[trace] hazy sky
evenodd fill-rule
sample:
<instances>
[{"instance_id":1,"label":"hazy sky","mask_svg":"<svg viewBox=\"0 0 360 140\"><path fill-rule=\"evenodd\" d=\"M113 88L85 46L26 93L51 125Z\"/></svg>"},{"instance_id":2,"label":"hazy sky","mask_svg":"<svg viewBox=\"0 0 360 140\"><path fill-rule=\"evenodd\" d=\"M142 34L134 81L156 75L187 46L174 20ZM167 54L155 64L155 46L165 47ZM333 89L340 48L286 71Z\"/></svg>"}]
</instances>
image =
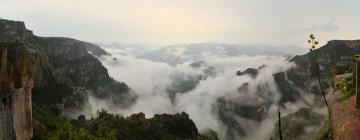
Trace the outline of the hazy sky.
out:
<instances>
[{"instance_id":1,"label":"hazy sky","mask_svg":"<svg viewBox=\"0 0 360 140\"><path fill-rule=\"evenodd\" d=\"M360 0L0 0L0 17L9 19L25 21L28 28L33 30L35 34L42 36L65 36L92 42L113 41L123 43L147 43L165 45L184 43L209 42L236 43L247 44L294 45L305 46L308 34L315 33L323 43L331 39L360 39Z\"/></svg>"}]
</instances>

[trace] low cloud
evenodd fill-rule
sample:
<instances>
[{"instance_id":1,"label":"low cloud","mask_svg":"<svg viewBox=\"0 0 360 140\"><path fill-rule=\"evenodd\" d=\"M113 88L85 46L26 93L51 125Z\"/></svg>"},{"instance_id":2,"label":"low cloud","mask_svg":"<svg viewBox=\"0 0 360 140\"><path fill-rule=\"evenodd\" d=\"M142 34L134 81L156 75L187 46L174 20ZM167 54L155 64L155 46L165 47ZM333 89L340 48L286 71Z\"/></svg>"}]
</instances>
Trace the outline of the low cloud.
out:
<instances>
[{"instance_id":1,"label":"low cloud","mask_svg":"<svg viewBox=\"0 0 360 140\"><path fill-rule=\"evenodd\" d=\"M133 92L138 98L132 106L123 109L110 101L98 99L90 95L89 98L89 105L82 113L88 116L94 116L97 110L103 108L112 113L117 113L127 116L132 114L141 112L145 113L148 118L155 114L168 113L175 113L183 111L187 112L201 133L210 129L216 132L220 139L269 139L274 129L275 124L277 121L277 113L278 103L281 97L274 79L273 74L285 71L295 66L293 63L289 63L285 57L261 55L257 56L249 56L243 55L230 57L213 55L204 57L203 61L197 62L195 66L193 61L189 61L175 66L160 62L156 62L145 59L140 59L130 55L123 55L114 49L107 48L105 49L113 55L99 58L104 65L108 70L110 76L116 80L125 82L132 88ZM304 102L301 99L297 102L285 104L282 113L287 114L295 111L302 106L304 106ZM236 76L236 71L240 70L242 71L248 68L257 68L266 64L266 67L260 69L258 74L255 78L249 75ZM257 120L251 117L260 117ZM192 85L185 85L190 82Z\"/></svg>"}]
</instances>

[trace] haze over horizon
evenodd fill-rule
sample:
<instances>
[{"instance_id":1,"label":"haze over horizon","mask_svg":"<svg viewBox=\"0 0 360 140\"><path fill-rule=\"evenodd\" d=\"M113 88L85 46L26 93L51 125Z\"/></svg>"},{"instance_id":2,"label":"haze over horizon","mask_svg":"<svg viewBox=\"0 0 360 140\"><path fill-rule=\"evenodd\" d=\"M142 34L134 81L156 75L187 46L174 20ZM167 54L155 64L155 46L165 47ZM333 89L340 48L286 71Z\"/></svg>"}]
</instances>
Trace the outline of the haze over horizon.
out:
<instances>
[{"instance_id":1,"label":"haze over horizon","mask_svg":"<svg viewBox=\"0 0 360 140\"><path fill-rule=\"evenodd\" d=\"M358 87L359 72L357 56L360 52L360 19L359 0L168 0L0 0L0 139L43 140L53 139L130 140L264 140L274 139L311 140L322 140L343 139L360 140L360 95Z\"/></svg>"},{"instance_id":2,"label":"haze over horizon","mask_svg":"<svg viewBox=\"0 0 360 140\"><path fill-rule=\"evenodd\" d=\"M144 0L108 0L104 1L90 0L71 1L67 0L57 1L35 0L30 1L20 0L1 0L0 5L1 18L24 21L27 27L35 31L34 33L41 36L60 36L69 37L91 42L118 42L128 44L156 44L164 46L176 44L210 42L216 42L238 44L251 44L286 45L307 46L306 40L309 33L313 33L317 35L321 44L333 39L358 39L360 35L360 21L358 17L360 1L350 0L346 2L333 0L324 1L318 0L286 1L288 0L268 1L228 0L224 1L208 0L177 0L173 1L159 0L148 1Z\"/></svg>"}]
</instances>

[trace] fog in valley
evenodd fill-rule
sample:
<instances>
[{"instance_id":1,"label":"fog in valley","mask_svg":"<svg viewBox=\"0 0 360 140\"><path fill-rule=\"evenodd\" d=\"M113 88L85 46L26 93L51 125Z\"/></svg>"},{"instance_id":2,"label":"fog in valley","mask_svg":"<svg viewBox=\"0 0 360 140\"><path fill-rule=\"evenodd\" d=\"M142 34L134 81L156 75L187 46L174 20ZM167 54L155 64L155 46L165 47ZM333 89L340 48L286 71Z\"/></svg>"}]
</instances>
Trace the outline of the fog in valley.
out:
<instances>
[{"instance_id":1,"label":"fog in valley","mask_svg":"<svg viewBox=\"0 0 360 140\"><path fill-rule=\"evenodd\" d=\"M275 126L278 120L277 115L278 108L280 108L283 116L296 111L300 108L314 104L314 100L318 98L315 95L306 93L299 88L299 90L303 97L294 102L287 102L282 106L279 107L279 101L282 96L274 79L274 74L286 71L297 66L293 63L289 62L290 56L286 55L264 54L256 54L256 51L250 55L246 54L232 55L225 53L226 47L217 46L213 47L209 47L203 46L208 50L199 50L200 53L186 54L186 51L193 48L186 46L181 46L169 47L158 50L142 53L138 53L140 48L135 48L107 46L102 48L111 54L98 58L108 70L110 76L119 81L125 82L132 89L131 94L138 99L125 107L117 104L110 100L98 99L89 94L89 105L81 113L91 116L95 116L98 110L104 109L112 113L117 113L126 116L136 113L143 112L147 118L153 117L154 114L169 113L171 114L185 111L195 123L201 133L207 133L216 132L220 139L266 139L273 135ZM249 68L254 68L255 73L245 73L240 75L236 72L242 72ZM324 109L315 107L320 113Z\"/></svg>"}]
</instances>

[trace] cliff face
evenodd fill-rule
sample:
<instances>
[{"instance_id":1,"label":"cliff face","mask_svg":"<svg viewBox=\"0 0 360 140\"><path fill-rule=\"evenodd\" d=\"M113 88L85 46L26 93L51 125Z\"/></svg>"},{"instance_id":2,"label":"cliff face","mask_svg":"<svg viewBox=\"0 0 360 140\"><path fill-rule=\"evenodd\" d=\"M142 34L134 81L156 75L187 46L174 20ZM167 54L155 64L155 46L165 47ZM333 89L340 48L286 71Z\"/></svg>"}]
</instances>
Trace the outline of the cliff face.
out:
<instances>
[{"instance_id":1,"label":"cliff face","mask_svg":"<svg viewBox=\"0 0 360 140\"><path fill-rule=\"evenodd\" d=\"M46 105L53 114L59 115L63 115L65 110L67 110L73 113L82 108L87 98L87 91L91 91L96 96L100 98L110 98L113 102L121 105L125 105L132 101L137 97L131 97L128 93L130 89L125 83L118 82L110 78L106 69L95 56L107 55L109 54L99 47L93 44L69 38L59 37L40 37L33 35L32 31L27 30L23 22L6 20L0 20L0 42L13 42L16 40L21 40L26 48L33 54L34 64L36 68L34 79L33 100L36 104Z\"/></svg>"},{"instance_id":2,"label":"cliff face","mask_svg":"<svg viewBox=\"0 0 360 140\"><path fill-rule=\"evenodd\" d=\"M328 45L344 45L351 48L359 47L360 45L360 40L332 40L328 42Z\"/></svg>"},{"instance_id":3,"label":"cliff face","mask_svg":"<svg viewBox=\"0 0 360 140\"><path fill-rule=\"evenodd\" d=\"M33 69L32 60L29 54L24 46L20 43L0 43L1 64L0 65L0 97L1 101L0 106L0 139L16 139L27 140L31 139L33 131L32 130L32 99L33 78L32 80L33 73Z\"/></svg>"},{"instance_id":4,"label":"cliff face","mask_svg":"<svg viewBox=\"0 0 360 140\"><path fill-rule=\"evenodd\" d=\"M33 35L32 31L26 29L24 23L25 22L7 20L1 20L0 18L0 38L1 42L13 42L17 39L24 40L27 38L31 37Z\"/></svg>"}]
</instances>

